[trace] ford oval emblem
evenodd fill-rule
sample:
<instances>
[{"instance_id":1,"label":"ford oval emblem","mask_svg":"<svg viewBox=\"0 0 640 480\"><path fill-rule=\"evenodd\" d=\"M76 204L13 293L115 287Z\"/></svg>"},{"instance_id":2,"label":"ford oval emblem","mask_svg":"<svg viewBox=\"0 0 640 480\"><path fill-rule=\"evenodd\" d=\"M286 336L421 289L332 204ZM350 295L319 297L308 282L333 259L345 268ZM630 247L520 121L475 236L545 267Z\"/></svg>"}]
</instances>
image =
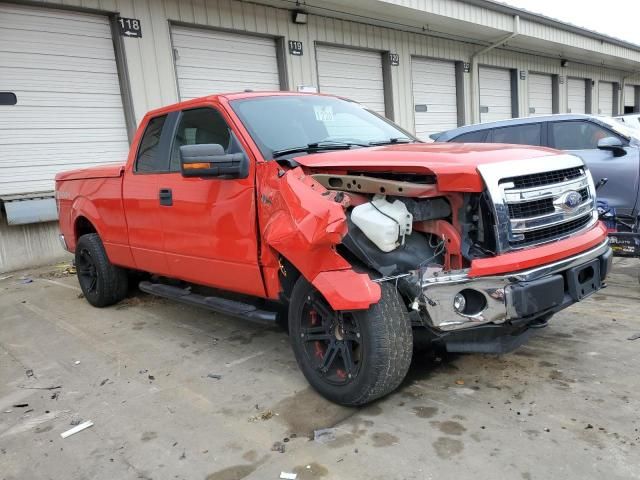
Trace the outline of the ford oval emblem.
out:
<instances>
[{"instance_id":1,"label":"ford oval emblem","mask_svg":"<svg viewBox=\"0 0 640 480\"><path fill-rule=\"evenodd\" d=\"M573 190L564 193L561 197L556 200L555 204L564 210L571 211L577 208L581 204L582 200L582 195L578 192Z\"/></svg>"}]
</instances>

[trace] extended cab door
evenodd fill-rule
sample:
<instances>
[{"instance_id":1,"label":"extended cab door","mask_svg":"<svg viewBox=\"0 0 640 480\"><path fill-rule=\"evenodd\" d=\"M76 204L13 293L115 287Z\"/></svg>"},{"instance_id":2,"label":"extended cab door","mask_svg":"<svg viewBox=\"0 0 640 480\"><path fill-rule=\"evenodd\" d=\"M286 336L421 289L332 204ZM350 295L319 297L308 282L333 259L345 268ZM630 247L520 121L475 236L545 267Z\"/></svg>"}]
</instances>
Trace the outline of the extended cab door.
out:
<instances>
[{"instance_id":1,"label":"extended cab door","mask_svg":"<svg viewBox=\"0 0 640 480\"><path fill-rule=\"evenodd\" d=\"M164 246L171 276L196 283L253 295L264 296L264 287L258 260L258 238L256 214L254 177L255 173L254 159L250 159L248 178L237 179L212 177L206 178L185 178L180 173L180 146L196 144L220 144L227 153L237 153L245 151L229 126L230 122L223 111L212 107L201 107L181 112L172 136L170 159L170 173L162 177L159 187L171 194L172 204L161 210L161 219L164 238Z\"/></svg>"},{"instance_id":2,"label":"extended cab door","mask_svg":"<svg viewBox=\"0 0 640 480\"><path fill-rule=\"evenodd\" d=\"M175 123L175 114L166 114L151 118L148 122L139 144L133 164L125 171L122 195L131 251L137 268L143 271L165 275L170 275L164 250L163 233L161 223L161 212L164 207L158 180L169 172L170 145L172 130L170 125Z\"/></svg>"},{"instance_id":3,"label":"extended cab door","mask_svg":"<svg viewBox=\"0 0 640 480\"><path fill-rule=\"evenodd\" d=\"M617 137L625 144L629 143L625 139L600 125L586 120L576 121L558 121L549 123L549 143L551 147L567 151L581 157L590 170L596 184L601 178L608 178L607 184L598 190L597 197L605 200L616 209L618 214L631 214L634 208L639 187L639 163L638 148L630 146L625 147L626 155L616 157L611 151L597 149L598 140L607 137Z\"/></svg>"}]
</instances>

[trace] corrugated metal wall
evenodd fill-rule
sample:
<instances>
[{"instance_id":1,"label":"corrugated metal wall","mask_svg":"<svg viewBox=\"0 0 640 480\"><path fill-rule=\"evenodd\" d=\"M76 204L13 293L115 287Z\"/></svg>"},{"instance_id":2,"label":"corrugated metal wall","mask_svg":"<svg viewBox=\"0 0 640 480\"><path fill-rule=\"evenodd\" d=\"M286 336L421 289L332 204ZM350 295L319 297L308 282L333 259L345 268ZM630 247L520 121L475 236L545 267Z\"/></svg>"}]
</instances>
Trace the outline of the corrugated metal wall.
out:
<instances>
[{"instance_id":1,"label":"corrugated metal wall","mask_svg":"<svg viewBox=\"0 0 640 480\"><path fill-rule=\"evenodd\" d=\"M134 118L138 122L148 110L176 102L178 98L176 77L170 32L170 22L267 35L285 40L303 41L304 55L298 57L284 53L286 82L293 91L300 85L317 87L318 81L315 43L349 46L400 54L400 64L390 68L386 90L390 91L395 120L406 129L414 132L414 121L411 64L411 56L469 62L472 54L483 47L479 44L450 40L422 34L315 15L310 15L307 25L293 24L288 10L234 0L39 0L23 3L77 9L141 19L143 38L122 38L124 55ZM598 106L598 86L600 80L623 84L624 72L606 67L593 66L572 62L564 69L557 58L533 55L497 48L478 58L478 64L561 76L559 103L560 113L567 110L567 76L593 80L592 105ZM0 223L0 271L54 259L62 253L54 239L56 228L54 224L30 225L17 229ZM456 0L380 0L471 22L507 32L512 29L513 19L510 15L496 13ZM621 46L609 44L534 22L523 21L520 28L523 34L584 48L591 48L594 52L640 60L640 54ZM463 73L462 96L464 100L465 123L471 123L471 74ZM527 114L529 102L527 80L517 80L518 111ZM640 83L640 76L627 78L627 83ZM16 254L16 246L21 243L28 249Z\"/></svg>"},{"instance_id":2,"label":"corrugated metal wall","mask_svg":"<svg viewBox=\"0 0 640 480\"><path fill-rule=\"evenodd\" d=\"M411 88L410 56L415 55L440 59L469 61L471 55L481 47L474 44L310 14L308 24L300 25L292 23L289 10L231 0L50 0L42 3L82 7L118 13L123 16L138 18L142 21L143 39L124 39L124 44L135 114L138 122L147 110L175 102L178 98L169 31L169 21L282 37L286 40L298 40L304 43L304 56L285 55L287 82L294 91L298 85L318 85L314 45L317 42L388 51L400 54L400 65L391 69L391 90L396 121L409 130L414 131L413 102ZM498 48L479 58L479 64L559 75L563 77L559 92L560 112L566 112L567 106L566 76L594 79L593 104L598 105L598 80L621 82L624 72L605 67L590 66L572 62L566 68L562 68L558 59L520 53ZM420 9L436 9L440 14L466 18L470 21L478 21L478 7L455 1L432 0L426 2L415 0L405 6ZM499 29L509 30L513 24L510 15L497 14L484 18L485 23ZM525 115L528 110L528 89L526 80L518 80L518 111ZM470 88L471 74L464 74L464 96L465 102L466 122L471 122ZM525 22L521 29L541 28L541 33L552 38L560 38L552 27L529 25ZM583 39L584 47L590 47L589 39ZM567 35L577 35L566 31Z\"/></svg>"}]
</instances>

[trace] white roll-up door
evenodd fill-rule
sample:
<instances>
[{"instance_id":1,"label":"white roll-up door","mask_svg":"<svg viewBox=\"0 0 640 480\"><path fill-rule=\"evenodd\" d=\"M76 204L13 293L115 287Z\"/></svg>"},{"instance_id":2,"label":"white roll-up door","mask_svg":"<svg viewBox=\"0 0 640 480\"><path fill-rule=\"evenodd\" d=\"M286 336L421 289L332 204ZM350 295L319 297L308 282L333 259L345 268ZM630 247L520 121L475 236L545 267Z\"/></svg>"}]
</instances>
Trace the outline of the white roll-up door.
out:
<instances>
[{"instance_id":1,"label":"white roll-up door","mask_svg":"<svg viewBox=\"0 0 640 480\"><path fill-rule=\"evenodd\" d=\"M530 73L528 77L529 109L529 116L534 116L549 115L553 113L552 75Z\"/></svg>"},{"instance_id":2,"label":"white roll-up door","mask_svg":"<svg viewBox=\"0 0 640 480\"><path fill-rule=\"evenodd\" d=\"M455 66L454 62L416 57L412 57L411 62L415 128L416 136L421 139L428 140L430 134L452 129L458 126Z\"/></svg>"},{"instance_id":3,"label":"white roll-up door","mask_svg":"<svg viewBox=\"0 0 640 480\"><path fill-rule=\"evenodd\" d=\"M481 122L486 122L495 121L512 118L512 103L511 80L511 74L509 70L503 69L479 66L480 113Z\"/></svg>"},{"instance_id":4,"label":"white roll-up door","mask_svg":"<svg viewBox=\"0 0 640 480\"><path fill-rule=\"evenodd\" d=\"M635 105L635 89L634 85L625 85L624 90L624 106L626 107L630 107L633 109Z\"/></svg>"},{"instance_id":5,"label":"white roll-up door","mask_svg":"<svg viewBox=\"0 0 640 480\"><path fill-rule=\"evenodd\" d=\"M598 95L598 113L604 115L610 116L613 115L613 83L600 81L598 87L599 88Z\"/></svg>"},{"instance_id":6,"label":"white roll-up door","mask_svg":"<svg viewBox=\"0 0 640 480\"><path fill-rule=\"evenodd\" d=\"M189 27L171 25L171 31L180 99L185 100L220 93L238 92L247 89L258 91L280 91L280 80L276 51L276 44L273 38Z\"/></svg>"},{"instance_id":7,"label":"white roll-up door","mask_svg":"<svg viewBox=\"0 0 640 480\"><path fill-rule=\"evenodd\" d=\"M586 113L586 83L585 79L575 78L568 78L567 83L568 113L581 114Z\"/></svg>"},{"instance_id":8,"label":"white roll-up door","mask_svg":"<svg viewBox=\"0 0 640 480\"><path fill-rule=\"evenodd\" d=\"M126 161L129 146L111 30L107 17L98 15L28 6L0 4L0 91L15 92L18 104L11 106L0 106L0 195L53 191L54 175L61 171L90 166L95 164L118 163Z\"/></svg>"},{"instance_id":9,"label":"white roll-up door","mask_svg":"<svg viewBox=\"0 0 640 480\"><path fill-rule=\"evenodd\" d=\"M351 99L382 115L385 115L384 87L382 64L382 56L379 52L323 45L316 45L316 58L317 62L319 91Z\"/></svg>"}]
</instances>

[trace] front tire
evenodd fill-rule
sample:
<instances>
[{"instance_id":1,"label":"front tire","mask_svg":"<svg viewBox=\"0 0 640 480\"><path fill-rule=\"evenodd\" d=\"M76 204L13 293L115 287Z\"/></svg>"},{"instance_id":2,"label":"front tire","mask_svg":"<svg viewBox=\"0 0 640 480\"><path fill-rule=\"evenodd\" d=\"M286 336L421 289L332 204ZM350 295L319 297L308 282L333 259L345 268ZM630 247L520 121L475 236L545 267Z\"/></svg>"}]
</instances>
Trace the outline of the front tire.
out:
<instances>
[{"instance_id":1,"label":"front tire","mask_svg":"<svg viewBox=\"0 0 640 480\"><path fill-rule=\"evenodd\" d=\"M406 310L396 289L389 283L381 283L382 295L380 301L368 309L349 312L337 312L333 310L319 292L302 276L297 282L292 292L289 313L289 329L293 350L300 368L310 384L323 396L333 402L348 406L363 405L386 395L395 390L405 377L411 363L413 343L411 324Z\"/></svg>"},{"instance_id":2,"label":"front tire","mask_svg":"<svg viewBox=\"0 0 640 480\"><path fill-rule=\"evenodd\" d=\"M105 307L116 303L125 298L128 288L128 276L126 270L110 263L100 237L96 233L81 235L75 250L75 261L77 274L81 289L88 302L95 307Z\"/></svg>"}]
</instances>

